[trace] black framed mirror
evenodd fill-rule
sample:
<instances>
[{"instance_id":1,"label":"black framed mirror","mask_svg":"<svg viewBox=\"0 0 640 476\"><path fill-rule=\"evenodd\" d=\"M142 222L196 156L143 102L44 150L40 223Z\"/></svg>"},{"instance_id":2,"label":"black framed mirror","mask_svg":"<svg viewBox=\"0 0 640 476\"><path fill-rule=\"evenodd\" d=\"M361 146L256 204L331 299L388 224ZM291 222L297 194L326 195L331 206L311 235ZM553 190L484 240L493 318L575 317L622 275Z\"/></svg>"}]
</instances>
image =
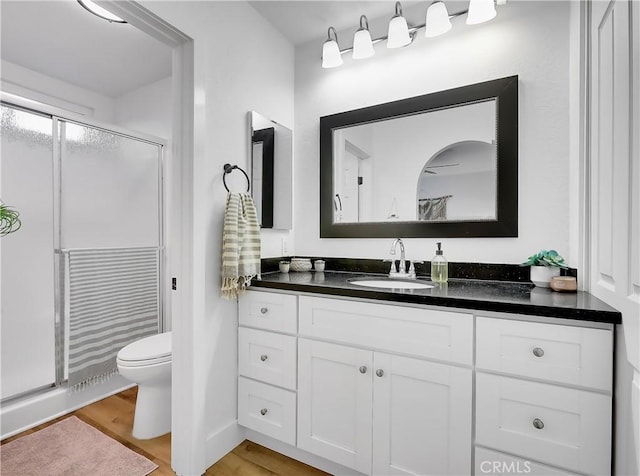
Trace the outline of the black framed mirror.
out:
<instances>
[{"instance_id":1,"label":"black framed mirror","mask_svg":"<svg viewBox=\"0 0 640 476\"><path fill-rule=\"evenodd\" d=\"M320 123L320 234L321 238L460 237L518 237L518 76L512 76L322 117Z\"/></svg>"},{"instance_id":2,"label":"black framed mirror","mask_svg":"<svg viewBox=\"0 0 640 476\"><path fill-rule=\"evenodd\" d=\"M252 175L254 175L254 182L253 196L259 210L259 222L262 228L273 228L274 203L274 145L275 127L269 127L252 131ZM255 176L260 173L259 177Z\"/></svg>"},{"instance_id":3,"label":"black framed mirror","mask_svg":"<svg viewBox=\"0 0 640 476\"><path fill-rule=\"evenodd\" d=\"M261 228L270 229L288 230L292 228L293 168L293 136L292 130L255 111L248 111L249 146L251 169L251 190Z\"/></svg>"}]
</instances>

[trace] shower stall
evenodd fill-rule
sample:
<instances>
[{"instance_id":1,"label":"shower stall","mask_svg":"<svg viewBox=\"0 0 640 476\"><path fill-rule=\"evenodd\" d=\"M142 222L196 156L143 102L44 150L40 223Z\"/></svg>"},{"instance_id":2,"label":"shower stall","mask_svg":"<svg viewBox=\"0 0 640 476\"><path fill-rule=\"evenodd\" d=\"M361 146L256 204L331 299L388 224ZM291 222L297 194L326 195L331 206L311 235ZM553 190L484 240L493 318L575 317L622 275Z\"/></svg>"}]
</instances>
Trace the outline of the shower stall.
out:
<instances>
[{"instance_id":1,"label":"shower stall","mask_svg":"<svg viewBox=\"0 0 640 476\"><path fill-rule=\"evenodd\" d=\"M67 393L99 384L113 375L115 353L128 342L163 330L163 296L160 285L163 280L163 176L163 141L63 115L56 115L45 107L32 108L27 102L2 100L1 112L0 197L5 204L19 211L22 225L19 230L0 238L0 337L1 393L2 413L14 404L62 389Z\"/></svg>"}]
</instances>

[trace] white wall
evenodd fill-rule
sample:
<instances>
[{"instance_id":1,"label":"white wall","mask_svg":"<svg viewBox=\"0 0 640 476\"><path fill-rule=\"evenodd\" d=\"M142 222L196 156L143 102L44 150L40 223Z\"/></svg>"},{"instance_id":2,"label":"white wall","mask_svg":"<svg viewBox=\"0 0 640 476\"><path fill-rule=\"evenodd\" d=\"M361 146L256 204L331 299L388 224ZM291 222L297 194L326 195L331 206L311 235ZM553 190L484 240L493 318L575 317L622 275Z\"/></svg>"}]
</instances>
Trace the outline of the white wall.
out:
<instances>
[{"instance_id":1,"label":"white wall","mask_svg":"<svg viewBox=\"0 0 640 476\"><path fill-rule=\"evenodd\" d=\"M114 98L57 79L37 71L32 70L2 59L0 73L0 89L5 92L42 103L107 124L114 124L134 131L152 135L168 140L171 136L171 78L165 78Z\"/></svg>"},{"instance_id":2,"label":"white wall","mask_svg":"<svg viewBox=\"0 0 640 476\"><path fill-rule=\"evenodd\" d=\"M174 316L174 329L178 320L189 320L184 337L194 355L190 388L181 390L189 398L181 403L193 432L188 436L193 443L190 455L180 455L181 474L202 474L208 466L235 446L243 438L237 427L237 302L222 300L220 292L221 242L226 192L222 184L223 165L228 162L249 170L249 149L247 111L254 110L288 127L293 126L293 46L246 2L167 2L145 1L142 5L193 39L194 57L194 96L193 230L192 257L194 268L191 278L193 285L193 314L188 316ZM263 231L263 256L280 255L279 234ZM237 172L226 178L231 189L242 190L245 178Z\"/></svg>"},{"instance_id":3,"label":"white wall","mask_svg":"<svg viewBox=\"0 0 640 476\"><path fill-rule=\"evenodd\" d=\"M120 126L131 130L153 135L168 141L171 136L172 101L171 103L172 86L171 77L167 77L122 95L115 100L115 122Z\"/></svg>"},{"instance_id":4,"label":"white wall","mask_svg":"<svg viewBox=\"0 0 640 476\"><path fill-rule=\"evenodd\" d=\"M71 84L7 61L2 59L0 73L0 87L3 91L37 101L100 121L108 123L115 123L115 101L110 97Z\"/></svg>"},{"instance_id":5,"label":"white wall","mask_svg":"<svg viewBox=\"0 0 640 476\"><path fill-rule=\"evenodd\" d=\"M488 23L474 26L464 25L464 18L453 19L454 27L447 35L427 40L419 34L414 44L401 50L385 50L384 44L376 45L376 56L358 63L345 56L345 65L335 69L323 70L320 65L321 39L296 48L295 126L296 142L295 202L296 250L300 255L342 256L366 258L384 258L388 252L389 239L319 239L319 117L335 113L512 75L519 74L519 237L494 239L445 239L444 246L451 261L518 263L541 248L554 248L564 255L569 255L569 105L570 25L569 2L537 2L509 2L498 10L497 18ZM415 259L429 259L438 239L407 239L407 254ZM384 31L384 24L371 22L374 37ZM353 31L338 32L347 47Z\"/></svg>"}]
</instances>

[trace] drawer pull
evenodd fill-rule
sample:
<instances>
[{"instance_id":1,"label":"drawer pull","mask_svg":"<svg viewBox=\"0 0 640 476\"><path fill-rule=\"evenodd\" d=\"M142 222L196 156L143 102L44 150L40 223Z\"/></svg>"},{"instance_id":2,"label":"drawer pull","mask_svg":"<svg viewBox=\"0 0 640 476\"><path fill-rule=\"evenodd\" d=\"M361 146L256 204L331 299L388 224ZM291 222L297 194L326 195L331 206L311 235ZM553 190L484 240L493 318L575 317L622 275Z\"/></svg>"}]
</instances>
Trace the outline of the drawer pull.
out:
<instances>
[{"instance_id":1,"label":"drawer pull","mask_svg":"<svg viewBox=\"0 0 640 476\"><path fill-rule=\"evenodd\" d=\"M365 374L367 371L368 370L366 366L361 366L359 369L359 370L361 374Z\"/></svg>"},{"instance_id":2,"label":"drawer pull","mask_svg":"<svg viewBox=\"0 0 640 476\"><path fill-rule=\"evenodd\" d=\"M268 355L264 354L263 353L260 357L260 360L264 362L265 361L268 359Z\"/></svg>"},{"instance_id":3,"label":"drawer pull","mask_svg":"<svg viewBox=\"0 0 640 476\"><path fill-rule=\"evenodd\" d=\"M541 419L535 418L533 421L533 426L537 429L542 429L544 428L544 424Z\"/></svg>"},{"instance_id":4,"label":"drawer pull","mask_svg":"<svg viewBox=\"0 0 640 476\"><path fill-rule=\"evenodd\" d=\"M263 416L267 414L268 413L268 409L266 408L264 408L260 410L261 415L263 415Z\"/></svg>"},{"instance_id":5,"label":"drawer pull","mask_svg":"<svg viewBox=\"0 0 640 476\"><path fill-rule=\"evenodd\" d=\"M376 375L379 377L383 377L384 373L385 372L381 369L379 369L376 371Z\"/></svg>"},{"instance_id":6,"label":"drawer pull","mask_svg":"<svg viewBox=\"0 0 640 476\"><path fill-rule=\"evenodd\" d=\"M268 308L264 307L263 306L260 310L261 314L266 314L268 312Z\"/></svg>"},{"instance_id":7,"label":"drawer pull","mask_svg":"<svg viewBox=\"0 0 640 476\"><path fill-rule=\"evenodd\" d=\"M544 350L541 348L537 347L535 348L534 348L532 352L534 356L538 357L543 357L544 355Z\"/></svg>"}]
</instances>

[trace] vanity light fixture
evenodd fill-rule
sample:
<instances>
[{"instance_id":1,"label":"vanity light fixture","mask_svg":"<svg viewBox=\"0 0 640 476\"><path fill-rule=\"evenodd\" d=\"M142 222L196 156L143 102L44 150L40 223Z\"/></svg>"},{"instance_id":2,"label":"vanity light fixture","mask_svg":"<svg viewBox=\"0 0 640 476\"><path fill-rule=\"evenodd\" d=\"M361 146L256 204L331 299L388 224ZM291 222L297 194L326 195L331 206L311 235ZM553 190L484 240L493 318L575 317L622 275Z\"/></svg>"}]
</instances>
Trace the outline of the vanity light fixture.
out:
<instances>
[{"instance_id":1,"label":"vanity light fixture","mask_svg":"<svg viewBox=\"0 0 640 476\"><path fill-rule=\"evenodd\" d=\"M437 1L432 3L427 10L425 24L425 37L430 38L441 35L449 31L452 27L447 9L443 1Z\"/></svg>"},{"instance_id":2,"label":"vanity light fixture","mask_svg":"<svg viewBox=\"0 0 640 476\"><path fill-rule=\"evenodd\" d=\"M493 19L496 15L494 0L470 0L466 23L470 25L482 23Z\"/></svg>"},{"instance_id":3,"label":"vanity light fixture","mask_svg":"<svg viewBox=\"0 0 640 476\"><path fill-rule=\"evenodd\" d=\"M411 43L412 39L409 33L409 29L406 20L403 15L401 3L398 0L395 4L395 14L390 21L388 27L387 44L387 48L399 48L407 45Z\"/></svg>"},{"instance_id":4,"label":"vanity light fixture","mask_svg":"<svg viewBox=\"0 0 640 476\"><path fill-rule=\"evenodd\" d=\"M338 44L338 40L336 30L332 27L328 27L328 39L323 43L322 66L324 68L331 68L339 66L343 64L343 62L340 49ZM334 39L331 38L331 34L333 31Z\"/></svg>"},{"instance_id":5,"label":"vanity light fixture","mask_svg":"<svg viewBox=\"0 0 640 476\"><path fill-rule=\"evenodd\" d=\"M126 21L108 11L91 0L77 0L80 5L88 11L93 14L112 23L127 23Z\"/></svg>"},{"instance_id":6,"label":"vanity light fixture","mask_svg":"<svg viewBox=\"0 0 640 476\"><path fill-rule=\"evenodd\" d=\"M424 37L431 38L444 34L453 28L450 19L467 14L466 23L471 25L485 22L490 20L496 16L495 5L505 5L508 0L469 0L469 6L467 10L449 14L443 0L435 0L428 7L425 18L425 23L417 26L409 26L403 14L401 4L398 0L395 4L395 13L389 23L387 36L372 39L366 15L361 15L359 28L354 35L353 47L343 49L339 48L336 30L332 26L328 30L328 38L323 44L322 68L333 68L343 64L342 55L348 52L352 52L352 59L364 59L372 56L376 53L372 45L386 40L388 48L399 48L411 44L415 38L418 30L425 28Z\"/></svg>"},{"instance_id":7,"label":"vanity light fixture","mask_svg":"<svg viewBox=\"0 0 640 476\"><path fill-rule=\"evenodd\" d=\"M371 37L367 18L365 15L361 15L360 20L360 27L356 32L354 36L352 59L362 59L370 57L375 54Z\"/></svg>"}]
</instances>

